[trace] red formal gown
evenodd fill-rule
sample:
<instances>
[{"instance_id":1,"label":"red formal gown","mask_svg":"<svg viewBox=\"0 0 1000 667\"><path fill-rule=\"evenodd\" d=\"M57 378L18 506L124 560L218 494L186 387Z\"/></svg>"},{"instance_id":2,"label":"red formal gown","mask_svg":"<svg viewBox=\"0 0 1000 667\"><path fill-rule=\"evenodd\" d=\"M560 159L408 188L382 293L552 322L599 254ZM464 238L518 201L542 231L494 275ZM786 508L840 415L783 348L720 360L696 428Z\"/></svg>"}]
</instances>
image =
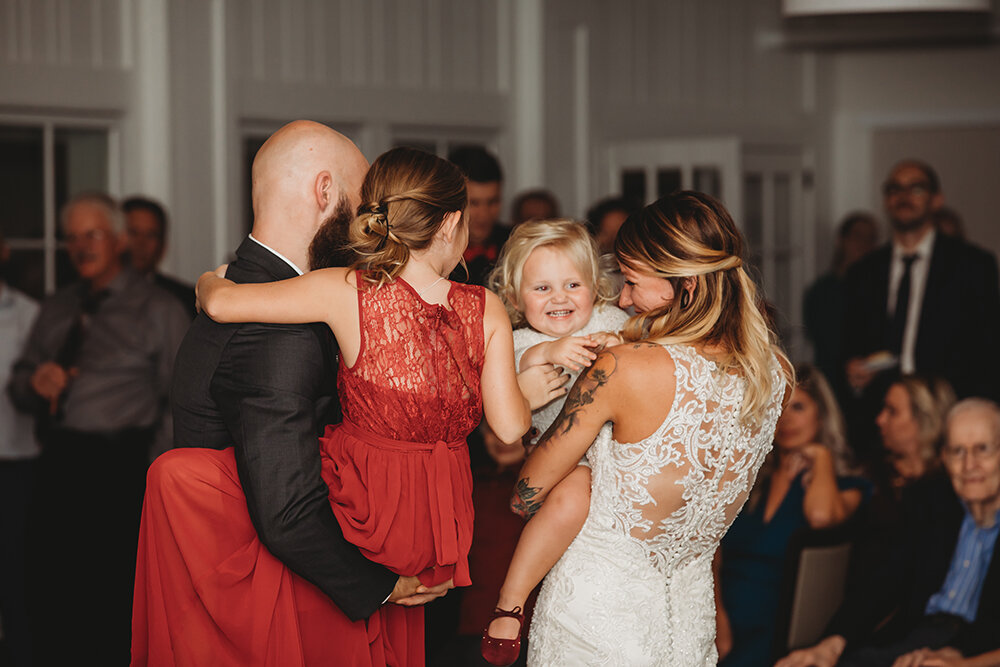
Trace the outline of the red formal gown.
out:
<instances>
[{"instance_id":1,"label":"red formal gown","mask_svg":"<svg viewBox=\"0 0 1000 667\"><path fill-rule=\"evenodd\" d=\"M466 437L482 418L481 375L484 358L483 319L485 293L481 287L452 284L449 295L450 309L424 302L410 285L399 279L382 287L359 290L361 349L354 366L340 365L339 388L345 422L328 428L320 443L323 476L329 487L331 506L345 534L369 558L402 575L414 575L430 586L453 578L456 587L470 584L468 558L473 532L472 484ZM163 456L185 457L182 471L175 465L168 476L155 464L151 469L141 527L133 621L133 665L210 665L214 667L348 665L421 667L424 663L423 609L387 604L366 621L352 622L315 587L290 572L260 544L249 517L231 450L175 450Z\"/></svg>"}]
</instances>

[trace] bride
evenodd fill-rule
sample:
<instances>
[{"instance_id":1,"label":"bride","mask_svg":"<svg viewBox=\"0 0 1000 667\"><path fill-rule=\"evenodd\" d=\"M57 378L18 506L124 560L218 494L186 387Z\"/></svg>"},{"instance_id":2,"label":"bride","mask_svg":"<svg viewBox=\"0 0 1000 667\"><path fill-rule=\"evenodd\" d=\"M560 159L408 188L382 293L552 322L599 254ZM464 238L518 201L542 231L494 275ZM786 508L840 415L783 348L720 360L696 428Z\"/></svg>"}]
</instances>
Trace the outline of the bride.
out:
<instances>
[{"instance_id":1,"label":"bride","mask_svg":"<svg viewBox=\"0 0 1000 667\"><path fill-rule=\"evenodd\" d=\"M588 446L593 475L589 516L579 535L545 579L530 629L528 665L715 665L712 559L720 540L743 505L771 443L775 425L792 382L790 367L761 312L755 286L742 266L743 242L730 216L717 200L697 192L679 192L657 201L628 219L618 234L615 249L625 280L619 305L637 310L623 332L624 344L603 352L574 385L561 413L523 467L512 503L528 514L577 463Z\"/></svg>"}]
</instances>

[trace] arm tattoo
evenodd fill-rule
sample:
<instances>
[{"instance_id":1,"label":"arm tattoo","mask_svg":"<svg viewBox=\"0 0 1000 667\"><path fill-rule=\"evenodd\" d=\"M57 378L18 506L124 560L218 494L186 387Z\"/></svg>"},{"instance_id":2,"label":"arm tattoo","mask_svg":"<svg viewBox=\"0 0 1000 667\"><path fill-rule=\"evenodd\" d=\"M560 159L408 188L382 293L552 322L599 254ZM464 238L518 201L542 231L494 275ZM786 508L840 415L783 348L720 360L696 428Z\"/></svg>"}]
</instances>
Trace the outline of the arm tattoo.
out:
<instances>
[{"instance_id":1,"label":"arm tattoo","mask_svg":"<svg viewBox=\"0 0 1000 667\"><path fill-rule=\"evenodd\" d=\"M539 446L544 447L553 435L566 435L578 422L580 412L588 405L594 403L596 391L606 384L617 368L617 358L613 352L607 350L599 360L582 374L570 390L562 409L558 416L539 442Z\"/></svg>"},{"instance_id":2,"label":"arm tattoo","mask_svg":"<svg viewBox=\"0 0 1000 667\"><path fill-rule=\"evenodd\" d=\"M538 510L542 504L542 500L535 500L542 488L528 486L529 478L522 478L517 482L511 502L511 508L513 512L525 519L530 519Z\"/></svg>"}]
</instances>

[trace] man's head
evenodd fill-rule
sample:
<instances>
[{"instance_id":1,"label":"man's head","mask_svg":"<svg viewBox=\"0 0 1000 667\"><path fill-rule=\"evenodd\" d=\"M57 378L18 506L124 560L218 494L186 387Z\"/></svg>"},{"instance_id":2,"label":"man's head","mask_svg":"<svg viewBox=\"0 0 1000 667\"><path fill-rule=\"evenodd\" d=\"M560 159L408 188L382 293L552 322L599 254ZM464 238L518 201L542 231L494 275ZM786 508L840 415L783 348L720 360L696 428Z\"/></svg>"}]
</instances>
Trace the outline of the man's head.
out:
<instances>
[{"instance_id":1,"label":"man's head","mask_svg":"<svg viewBox=\"0 0 1000 667\"><path fill-rule=\"evenodd\" d=\"M934 169L927 164L917 160L905 160L894 166L883 186L884 206L895 233L903 233L916 231L922 229L930 229L933 224L932 213L944 203L939 179Z\"/></svg>"},{"instance_id":2,"label":"man's head","mask_svg":"<svg viewBox=\"0 0 1000 667\"><path fill-rule=\"evenodd\" d=\"M606 198L596 203L587 213L587 221L602 253L612 252L615 238L624 221L638 208L623 198Z\"/></svg>"},{"instance_id":3,"label":"man's head","mask_svg":"<svg viewBox=\"0 0 1000 667\"><path fill-rule=\"evenodd\" d=\"M522 193L516 197L511 207L512 213L511 224L515 226L530 220L548 220L560 217L558 202L553 194L545 189L534 189Z\"/></svg>"},{"instance_id":4,"label":"man's head","mask_svg":"<svg viewBox=\"0 0 1000 667\"><path fill-rule=\"evenodd\" d=\"M123 201L122 206L125 216L125 228L124 245L131 268L144 275L155 271L163 257L166 245L167 215L162 205L151 199L139 196L134 196Z\"/></svg>"},{"instance_id":5,"label":"man's head","mask_svg":"<svg viewBox=\"0 0 1000 667\"><path fill-rule=\"evenodd\" d=\"M949 412L946 424L946 443L942 450L942 457L957 495L966 503L984 505L988 507L1000 507L1000 407L995 403L986 399L970 398L959 402Z\"/></svg>"},{"instance_id":6,"label":"man's head","mask_svg":"<svg viewBox=\"0 0 1000 667\"><path fill-rule=\"evenodd\" d=\"M490 235L499 219L502 199L502 171L497 159L483 148L478 146L467 146L454 149L449 154L448 159L464 173L467 179L469 226L469 245L482 244Z\"/></svg>"},{"instance_id":7,"label":"man's head","mask_svg":"<svg viewBox=\"0 0 1000 667\"><path fill-rule=\"evenodd\" d=\"M122 249L121 238L124 225L124 216L116 202L104 193L88 193L78 195L65 204L61 211L60 218L70 260L81 279L88 283L92 289L103 289L118 275L122 267L120 255Z\"/></svg>"},{"instance_id":8,"label":"man's head","mask_svg":"<svg viewBox=\"0 0 1000 667\"><path fill-rule=\"evenodd\" d=\"M359 205L359 190L369 165L361 152L348 138L326 126L311 121L299 120L286 125L273 134L258 151L252 167L252 199L254 214L253 234L255 238L281 253L301 267L310 264L308 248L323 224L346 225Z\"/></svg>"}]
</instances>

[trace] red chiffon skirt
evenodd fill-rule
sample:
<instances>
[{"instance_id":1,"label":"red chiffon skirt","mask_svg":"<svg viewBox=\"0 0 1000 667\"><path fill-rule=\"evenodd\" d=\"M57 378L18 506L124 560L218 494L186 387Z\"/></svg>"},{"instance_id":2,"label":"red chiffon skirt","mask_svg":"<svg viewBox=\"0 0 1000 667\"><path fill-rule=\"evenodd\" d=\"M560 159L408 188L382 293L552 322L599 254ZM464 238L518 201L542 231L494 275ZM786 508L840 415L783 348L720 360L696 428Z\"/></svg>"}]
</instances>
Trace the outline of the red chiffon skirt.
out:
<instances>
[{"instance_id":1,"label":"red chiffon skirt","mask_svg":"<svg viewBox=\"0 0 1000 667\"><path fill-rule=\"evenodd\" d=\"M149 469L139 540L133 617L132 666L299 667L324 665L421 667L424 663L423 610L387 604L366 621L351 622L323 593L292 573L261 544L250 521L232 450L178 449L161 454Z\"/></svg>"},{"instance_id":2,"label":"red chiffon skirt","mask_svg":"<svg viewBox=\"0 0 1000 667\"><path fill-rule=\"evenodd\" d=\"M468 561L473 535L472 477L466 441L426 443L408 442L385 438L345 422L328 428L320 441L323 476L329 487L331 506L347 540L358 546L366 557L402 575L417 577L429 587L453 578L456 587L471 584Z\"/></svg>"}]
</instances>

